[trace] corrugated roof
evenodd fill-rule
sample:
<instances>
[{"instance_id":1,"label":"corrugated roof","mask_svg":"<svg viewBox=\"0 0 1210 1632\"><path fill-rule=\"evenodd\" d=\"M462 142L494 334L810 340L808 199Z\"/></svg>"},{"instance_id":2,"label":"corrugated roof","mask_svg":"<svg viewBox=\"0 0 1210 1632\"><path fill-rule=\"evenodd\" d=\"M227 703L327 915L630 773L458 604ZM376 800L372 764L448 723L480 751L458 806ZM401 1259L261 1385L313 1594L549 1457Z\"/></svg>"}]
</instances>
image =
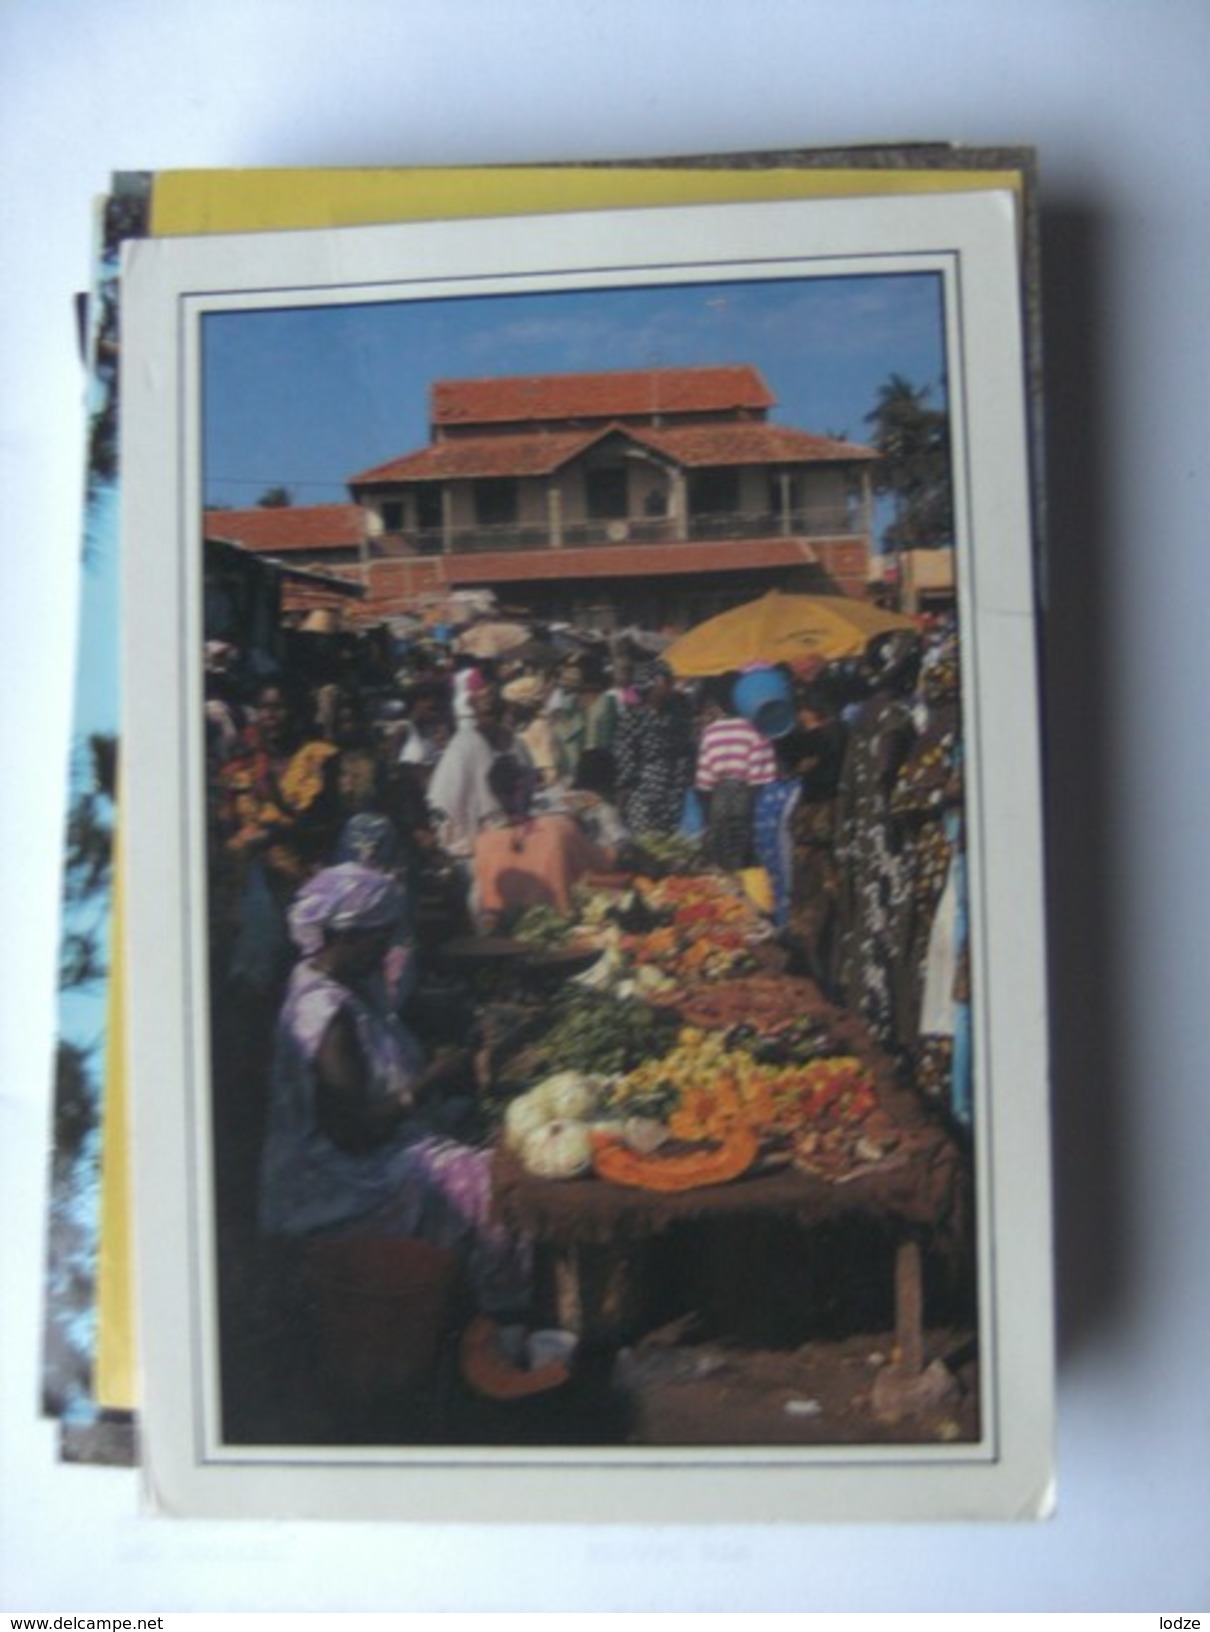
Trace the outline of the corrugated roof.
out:
<instances>
[{"instance_id":1,"label":"corrugated roof","mask_svg":"<svg viewBox=\"0 0 1210 1632\"><path fill-rule=\"evenodd\" d=\"M265 507L241 510L207 510L204 515L205 536L237 543L255 552L276 554L342 548L359 549L365 537L364 511L356 504Z\"/></svg>"},{"instance_id":2,"label":"corrugated roof","mask_svg":"<svg viewBox=\"0 0 1210 1632\"><path fill-rule=\"evenodd\" d=\"M256 562L258 568L276 575L286 584L307 584L339 597L359 597L365 594L365 577L360 567L321 569L309 566L296 566L267 553L250 549L236 541L209 535L204 539L208 562L212 551L221 559L223 555L237 559L247 558Z\"/></svg>"},{"instance_id":3,"label":"corrugated roof","mask_svg":"<svg viewBox=\"0 0 1210 1632\"><path fill-rule=\"evenodd\" d=\"M676 368L438 381L430 391L430 416L433 426L489 425L584 418L619 418L656 413L689 413L768 409L775 401L755 367L746 365L696 368Z\"/></svg>"}]
</instances>

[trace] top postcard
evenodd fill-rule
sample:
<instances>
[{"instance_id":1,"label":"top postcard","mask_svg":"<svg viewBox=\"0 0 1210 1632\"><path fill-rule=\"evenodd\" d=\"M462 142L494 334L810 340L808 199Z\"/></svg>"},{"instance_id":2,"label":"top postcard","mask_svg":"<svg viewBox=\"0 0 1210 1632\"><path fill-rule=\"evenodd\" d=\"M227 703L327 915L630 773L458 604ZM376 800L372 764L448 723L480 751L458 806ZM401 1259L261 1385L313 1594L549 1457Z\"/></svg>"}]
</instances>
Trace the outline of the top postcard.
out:
<instances>
[{"instance_id":1,"label":"top postcard","mask_svg":"<svg viewBox=\"0 0 1210 1632\"><path fill-rule=\"evenodd\" d=\"M1019 199L993 188L952 195L732 204L129 243L122 266L124 673L122 812L145 1474L150 1501L171 1513L454 1519L848 1520L1043 1516L1054 1500L1045 958L1030 436Z\"/></svg>"}]
</instances>

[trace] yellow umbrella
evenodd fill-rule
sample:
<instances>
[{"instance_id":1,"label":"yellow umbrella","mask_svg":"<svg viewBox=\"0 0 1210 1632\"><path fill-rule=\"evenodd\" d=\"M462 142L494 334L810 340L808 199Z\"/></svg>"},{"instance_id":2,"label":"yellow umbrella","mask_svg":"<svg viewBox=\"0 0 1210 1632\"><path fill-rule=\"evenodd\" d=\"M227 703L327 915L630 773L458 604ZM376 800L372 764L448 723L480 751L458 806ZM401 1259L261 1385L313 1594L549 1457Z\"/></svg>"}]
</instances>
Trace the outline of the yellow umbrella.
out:
<instances>
[{"instance_id":1,"label":"yellow umbrella","mask_svg":"<svg viewBox=\"0 0 1210 1632\"><path fill-rule=\"evenodd\" d=\"M793 664L805 658L815 657L828 661L862 654L870 640L881 634L916 628L910 618L849 597L800 595L771 591L761 598L721 613L688 631L665 649L662 656L680 678L694 678L727 673L757 662Z\"/></svg>"}]
</instances>

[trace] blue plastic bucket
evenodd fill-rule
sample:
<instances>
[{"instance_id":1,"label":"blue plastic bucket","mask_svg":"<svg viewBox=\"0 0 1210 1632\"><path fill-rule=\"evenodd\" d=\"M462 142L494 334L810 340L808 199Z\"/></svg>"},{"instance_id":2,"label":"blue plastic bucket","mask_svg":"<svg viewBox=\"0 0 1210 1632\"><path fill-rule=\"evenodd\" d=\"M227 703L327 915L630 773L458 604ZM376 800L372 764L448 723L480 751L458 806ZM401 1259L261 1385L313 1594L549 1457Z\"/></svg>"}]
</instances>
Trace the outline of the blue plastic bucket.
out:
<instances>
[{"instance_id":1,"label":"blue plastic bucket","mask_svg":"<svg viewBox=\"0 0 1210 1632\"><path fill-rule=\"evenodd\" d=\"M786 735L796 723L792 680L781 670L770 666L751 669L742 674L734 686L732 695L735 709L769 739Z\"/></svg>"}]
</instances>

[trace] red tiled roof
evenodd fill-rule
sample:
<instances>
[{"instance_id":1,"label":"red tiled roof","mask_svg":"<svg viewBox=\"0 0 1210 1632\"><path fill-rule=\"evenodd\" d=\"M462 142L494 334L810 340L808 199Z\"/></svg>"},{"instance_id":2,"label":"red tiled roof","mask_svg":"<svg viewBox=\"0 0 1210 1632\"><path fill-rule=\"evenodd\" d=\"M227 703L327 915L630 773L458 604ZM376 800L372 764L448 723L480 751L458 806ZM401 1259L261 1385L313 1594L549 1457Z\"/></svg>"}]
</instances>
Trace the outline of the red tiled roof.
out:
<instances>
[{"instance_id":1,"label":"red tiled roof","mask_svg":"<svg viewBox=\"0 0 1210 1632\"><path fill-rule=\"evenodd\" d=\"M599 438L600 431L544 432L459 439L431 444L417 451L349 478L350 488L384 483L454 479L473 479L496 476L539 476L548 474Z\"/></svg>"},{"instance_id":2,"label":"red tiled roof","mask_svg":"<svg viewBox=\"0 0 1210 1632\"><path fill-rule=\"evenodd\" d=\"M708 412L772 407L774 400L754 366L656 369L442 381L433 384L430 401L431 422L435 426L503 424L586 418L619 418L636 415Z\"/></svg>"},{"instance_id":3,"label":"red tiled roof","mask_svg":"<svg viewBox=\"0 0 1210 1632\"><path fill-rule=\"evenodd\" d=\"M689 466L711 466L815 463L819 462L869 460L879 457L873 449L796 429L760 423L740 423L656 428L633 428L628 432L635 440L663 453L678 464Z\"/></svg>"},{"instance_id":4,"label":"red tiled roof","mask_svg":"<svg viewBox=\"0 0 1210 1632\"><path fill-rule=\"evenodd\" d=\"M860 461L878 457L872 449L803 431L755 422L659 428L612 425L589 431L545 432L458 438L436 443L349 479L351 488L380 484L512 476L547 476L590 446L614 433L659 453L678 465L696 467Z\"/></svg>"},{"instance_id":5,"label":"red tiled roof","mask_svg":"<svg viewBox=\"0 0 1210 1632\"><path fill-rule=\"evenodd\" d=\"M240 510L207 510L204 515L205 536L237 543L259 553L281 554L341 548L358 549L365 536L364 511L355 503L342 505L262 507Z\"/></svg>"}]
</instances>

